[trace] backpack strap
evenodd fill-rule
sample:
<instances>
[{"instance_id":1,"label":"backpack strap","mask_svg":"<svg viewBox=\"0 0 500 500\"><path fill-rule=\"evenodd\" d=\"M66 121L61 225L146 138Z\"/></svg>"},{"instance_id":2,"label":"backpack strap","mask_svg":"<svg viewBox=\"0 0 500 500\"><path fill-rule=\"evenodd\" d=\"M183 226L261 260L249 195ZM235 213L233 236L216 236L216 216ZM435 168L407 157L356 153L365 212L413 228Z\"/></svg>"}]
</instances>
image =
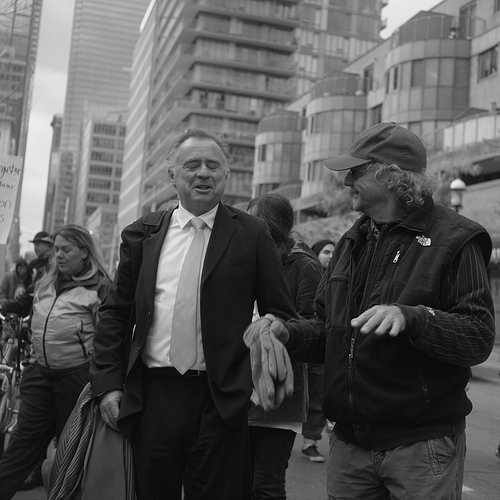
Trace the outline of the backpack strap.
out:
<instances>
[{"instance_id":1,"label":"backpack strap","mask_svg":"<svg viewBox=\"0 0 500 500\"><path fill-rule=\"evenodd\" d=\"M159 229L163 220L164 216L166 215L167 211L158 211L154 212L150 212L144 216L143 221L142 221L145 228L144 240L152 235L150 234L156 233Z\"/></svg>"}]
</instances>

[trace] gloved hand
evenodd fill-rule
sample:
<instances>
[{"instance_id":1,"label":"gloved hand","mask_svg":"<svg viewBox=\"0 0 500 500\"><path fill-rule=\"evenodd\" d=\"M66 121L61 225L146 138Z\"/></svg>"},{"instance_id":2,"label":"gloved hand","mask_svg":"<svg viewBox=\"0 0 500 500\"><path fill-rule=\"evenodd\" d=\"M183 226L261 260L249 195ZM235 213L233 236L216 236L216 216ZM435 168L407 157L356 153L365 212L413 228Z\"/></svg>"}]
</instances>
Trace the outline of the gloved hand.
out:
<instances>
[{"instance_id":1,"label":"gloved hand","mask_svg":"<svg viewBox=\"0 0 500 500\"><path fill-rule=\"evenodd\" d=\"M292 365L287 351L283 343L276 337L271 328L274 323L280 323L288 334L285 326L277 320L271 315L267 315L250 324L245 331L243 338L245 343L250 350L252 377L254 387L258 395L261 406L266 411L278 408L287 396L292 396L294 384ZM283 333L280 326L279 331Z\"/></svg>"}]
</instances>

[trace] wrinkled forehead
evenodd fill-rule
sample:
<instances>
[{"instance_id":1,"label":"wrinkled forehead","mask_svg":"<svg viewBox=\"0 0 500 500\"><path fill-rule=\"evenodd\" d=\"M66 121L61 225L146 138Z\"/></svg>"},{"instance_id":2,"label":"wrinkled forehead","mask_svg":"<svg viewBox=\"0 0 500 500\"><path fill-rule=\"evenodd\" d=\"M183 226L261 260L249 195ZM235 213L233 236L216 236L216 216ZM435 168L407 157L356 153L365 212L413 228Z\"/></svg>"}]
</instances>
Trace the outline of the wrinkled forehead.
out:
<instances>
[{"instance_id":1,"label":"wrinkled forehead","mask_svg":"<svg viewBox=\"0 0 500 500\"><path fill-rule=\"evenodd\" d=\"M213 140L209 138L200 138L194 137L188 139L181 144L178 150L176 158L176 165L181 165L188 161L201 160L201 159L215 161L219 162L223 166L227 166L227 160L220 146Z\"/></svg>"}]
</instances>

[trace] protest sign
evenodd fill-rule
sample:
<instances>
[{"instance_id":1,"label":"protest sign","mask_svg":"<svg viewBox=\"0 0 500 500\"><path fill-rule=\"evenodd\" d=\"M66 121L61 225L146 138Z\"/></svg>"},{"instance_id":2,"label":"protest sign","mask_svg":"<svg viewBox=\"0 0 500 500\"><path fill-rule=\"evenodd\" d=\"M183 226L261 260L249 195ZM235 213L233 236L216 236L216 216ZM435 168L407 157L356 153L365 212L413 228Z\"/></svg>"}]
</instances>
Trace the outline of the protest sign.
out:
<instances>
[{"instance_id":1,"label":"protest sign","mask_svg":"<svg viewBox=\"0 0 500 500\"><path fill-rule=\"evenodd\" d=\"M5 155L0 155L0 245L6 245L15 209L17 197L19 193L22 167L22 157Z\"/></svg>"}]
</instances>

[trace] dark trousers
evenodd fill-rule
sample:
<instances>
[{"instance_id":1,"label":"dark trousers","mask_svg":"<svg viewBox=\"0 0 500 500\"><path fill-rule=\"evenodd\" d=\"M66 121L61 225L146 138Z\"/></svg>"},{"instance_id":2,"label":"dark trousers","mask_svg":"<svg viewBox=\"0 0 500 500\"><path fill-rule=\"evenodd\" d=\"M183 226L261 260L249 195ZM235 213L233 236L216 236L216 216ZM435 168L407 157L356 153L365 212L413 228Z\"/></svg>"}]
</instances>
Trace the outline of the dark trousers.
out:
<instances>
[{"instance_id":1,"label":"dark trousers","mask_svg":"<svg viewBox=\"0 0 500 500\"><path fill-rule=\"evenodd\" d=\"M167 378L152 376L150 370L144 369L144 406L135 424L132 443L136 478L136 491L138 500L180 500L183 487L185 500L247 500L251 500L250 459L246 417L238 427L231 426L221 419L212 400L206 376Z\"/></svg>"},{"instance_id":2,"label":"dark trousers","mask_svg":"<svg viewBox=\"0 0 500 500\"><path fill-rule=\"evenodd\" d=\"M322 408L324 365L320 364L311 364L307 364L309 399L309 405L307 419L302 426L302 433L304 438L316 441L321 440L321 435L326 423L326 419L323 414Z\"/></svg>"},{"instance_id":3,"label":"dark trousers","mask_svg":"<svg viewBox=\"0 0 500 500\"><path fill-rule=\"evenodd\" d=\"M63 376L51 377L42 374L38 365L31 365L24 371L21 383L21 404L17 424L0 462L0 500L10 500L22 485L53 438L60 435L65 424L83 388L88 381L88 365L74 371L70 371Z\"/></svg>"},{"instance_id":4,"label":"dark trousers","mask_svg":"<svg viewBox=\"0 0 500 500\"><path fill-rule=\"evenodd\" d=\"M249 426L252 467L253 492L255 500L286 500L286 471L291 454L296 434L291 430L265 427Z\"/></svg>"}]
</instances>

